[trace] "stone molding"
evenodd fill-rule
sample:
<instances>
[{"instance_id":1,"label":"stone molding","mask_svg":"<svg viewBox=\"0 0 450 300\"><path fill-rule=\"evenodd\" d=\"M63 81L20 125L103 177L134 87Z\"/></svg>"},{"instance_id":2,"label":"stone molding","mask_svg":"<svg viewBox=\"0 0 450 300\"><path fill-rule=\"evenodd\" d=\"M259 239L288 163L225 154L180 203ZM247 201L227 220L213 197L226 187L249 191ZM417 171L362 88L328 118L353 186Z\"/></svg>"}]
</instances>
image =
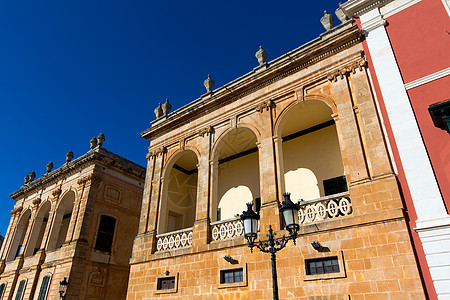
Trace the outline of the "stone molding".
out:
<instances>
[{"instance_id":1,"label":"stone molding","mask_svg":"<svg viewBox=\"0 0 450 300\"><path fill-rule=\"evenodd\" d=\"M327 79L330 81L334 81L335 83L338 79L342 79L348 74L356 74L356 70L362 71L367 65L367 60L366 62L365 58L362 58L358 60L340 68L340 69L331 72L327 74Z\"/></svg>"},{"instance_id":2,"label":"stone molding","mask_svg":"<svg viewBox=\"0 0 450 300\"><path fill-rule=\"evenodd\" d=\"M58 188L52 192L53 200L57 200L61 194L62 192L63 191L59 188Z\"/></svg>"},{"instance_id":3,"label":"stone molding","mask_svg":"<svg viewBox=\"0 0 450 300\"><path fill-rule=\"evenodd\" d=\"M23 210L23 206L18 206L20 207L17 207L12 210L11 209L11 213L12 215L17 214L21 214L19 213Z\"/></svg>"},{"instance_id":4,"label":"stone molding","mask_svg":"<svg viewBox=\"0 0 450 300\"><path fill-rule=\"evenodd\" d=\"M255 108L256 111L262 113L265 111L268 111L275 106L275 104L273 100L266 100L261 103L257 104Z\"/></svg>"},{"instance_id":5,"label":"stone molding","mask_svg":"<svg viewBox=\"0 0 450 300\"><path fill-rule=\"evenodd\" d=\"M214 132L214 128L212 126L208 126L204 128L200 130L199 129L198 135L199 137L210 136L210 134Z\"/></svg>"},{"instance_id":6,"label":"stone molding","mask_svg":"<svg viewBox=\"0 0 450 300\"><path fill-rule=\"evenodd\" d=\"M450 67L420 78L413 81L409 82L404 85L406 90L408 90L422 85L439 79L447 76L450 75Z\"/></svg>"},{"instance_id":7,"label":"stone molding","mask_svg":"<svg viewBox=\"0 0 450 300\"><path fill-rule=\"evenodd\" d=\"M154 158L159 156L167 152L167 148L163 146L161 146L150 150L149 149L149 153L146 156L147 159Z\"/></svg>"},{"instance_id":8,"label":"stone molding","mask_svg":"<svg viewBox=\"0 0 450 300\"><path fill-rule=\"evenodd\" d=\"M98 175L94 174L90 174L88 175L83 177L78 180L77 183L79 185L93 184L98 183L102 180L102 177Z\"/></svg>"}]
</instances>

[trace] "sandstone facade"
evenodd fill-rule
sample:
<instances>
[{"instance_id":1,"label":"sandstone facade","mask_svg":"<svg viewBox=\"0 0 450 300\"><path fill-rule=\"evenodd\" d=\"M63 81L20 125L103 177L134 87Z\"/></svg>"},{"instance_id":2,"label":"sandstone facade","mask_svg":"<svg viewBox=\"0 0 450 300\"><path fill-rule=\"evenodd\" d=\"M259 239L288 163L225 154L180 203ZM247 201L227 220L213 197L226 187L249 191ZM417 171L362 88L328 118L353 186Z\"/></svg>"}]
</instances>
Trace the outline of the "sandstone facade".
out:
<instances>
[{"instance_id":1,"label":"sandstone facade","mask_svg":"<svg viewBox=\"0 0 450 300\"><path fill-rule=\"evenodd\" d=\"M404 207L378 108L357 27L346 22L314 40L268 63L262 63L251 72L214 91L209 91L199 99L165 116L160 116L142 136L150 141L147 169L139 228L133 249L127 299L272 299L270 255L255 250L251 253L242 234L242 225L238 219L221 217L222 201L232 201L238 215L243 201L226 197L228 191L242 186L240 197L260 198L252 203L260 212L260 238L264 240L270 224L281 237L284 233L278 209L282 194L301 185L294 200L301 200L300 230L296 245L291 244L277 254L279 299L425 299L424 293L405 218ZM308 274L306 264L324 258L336 258L339 263L339 271L325 274ZM243 270L243 278L232 284L221 283L221 273L231 268ZM345 189L331 194L325 187L325 182L336 178L345 178ZM310 245L317 240L324 248L319 252ZM232 264L222 258L227 254L237 262ZM161 286L165 279L173 279L173 285Z\"/></svg>"},{"instance_id":2,"label":"sandstone facade","mask_svg":"<svg viewBox=\"0 0 450 300\"><path fill-rule=\"evenodd\" d=\"M132 243L138 227L145 169L99 146L91 150L84 155L67 163L52 172L50 167L47 173L38 179L28 182L11 196L16 202L0 254L0 286L4 286L0 299L59 299L59 284L65 276L69 282L66 299L124 299L127 287Z\"/></svg>"}]
</instances>

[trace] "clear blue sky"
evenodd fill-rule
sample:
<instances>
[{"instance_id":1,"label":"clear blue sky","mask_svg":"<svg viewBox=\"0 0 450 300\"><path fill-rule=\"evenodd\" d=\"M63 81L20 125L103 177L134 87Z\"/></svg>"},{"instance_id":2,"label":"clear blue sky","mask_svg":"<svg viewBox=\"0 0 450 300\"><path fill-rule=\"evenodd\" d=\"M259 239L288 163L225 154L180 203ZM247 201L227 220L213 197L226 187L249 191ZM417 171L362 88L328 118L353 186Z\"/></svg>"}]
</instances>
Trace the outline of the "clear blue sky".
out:
<instances>
[{"instance_id":1,"label":"clear blue sky","mask_svg":"<svg viewBox=\"0 0 450 300\"><path fill-rule=\"evenodd\" d=\"M324 10L334 14L339 1L148 1L83 0L77 1L18 1L2 1L0 8L0 69L1 133L0 162L2 169L0 180L0 234L5 235L14 203L8 195L20 188L26 174L34 170L39 178L44 173L46 164L52 160L56 169L65 162L65 152L72 150L76 158L89 150L89 139L103 132L107 138L104 147L144 166L148 143L138 133L148 128L155 117L153 111L157 104L168 97L175 110L204 94L203 80L211 73L216 88L252 70L258 64L254 55L261 44L271 60L317 37L325 31L320 22ZM335 25L341 24L335 15Z\"/></svg>"}]
</instances>

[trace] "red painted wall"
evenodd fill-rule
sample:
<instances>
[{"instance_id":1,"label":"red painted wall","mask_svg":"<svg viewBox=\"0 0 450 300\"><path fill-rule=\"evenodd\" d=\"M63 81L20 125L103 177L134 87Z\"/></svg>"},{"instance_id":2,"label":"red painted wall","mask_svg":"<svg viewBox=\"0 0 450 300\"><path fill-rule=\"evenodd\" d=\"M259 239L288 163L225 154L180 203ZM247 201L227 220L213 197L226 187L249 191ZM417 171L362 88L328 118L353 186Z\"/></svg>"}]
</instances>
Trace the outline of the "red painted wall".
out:
<instances>
[{"instance_id":1,"label":"red painted wall","mask_svg":"<svg viewBox=\"0 0 450 300\"><path fill-rule=\"evenodd\" d=\"M432 164L447 210L450 208L450 133L435 127L428 111L428 106L446 100L450 100L450 75L442 78L409 90L408 93L424 142Z\"/></svg>"},{"instance_id":2,"label":"red painted wall","mask_svg":"<svg viewBox=\"0 0 450 300\"><path fill-rule=\"evenodd\" d=\"M441 0L423 0L387 18L388 24L386 28L394 53L405 84L406 83L450 67L450 20Z\"/></svg>"}]
</instances>

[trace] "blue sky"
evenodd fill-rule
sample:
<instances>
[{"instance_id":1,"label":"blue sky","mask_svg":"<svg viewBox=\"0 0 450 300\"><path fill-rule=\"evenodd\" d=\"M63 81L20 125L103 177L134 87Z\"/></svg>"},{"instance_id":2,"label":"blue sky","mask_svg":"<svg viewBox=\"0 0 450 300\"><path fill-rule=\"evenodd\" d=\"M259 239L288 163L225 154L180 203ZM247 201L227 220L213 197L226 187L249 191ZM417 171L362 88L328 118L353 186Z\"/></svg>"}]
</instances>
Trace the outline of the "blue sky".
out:
<instances>
[{"instance_id":1,"label":"blue sky","mask_svg":"<svg viewBox=\"0 0 450 300\"><path fill-rule=\"evenodd\" d=\"M0 163L2 167L0 182L0 234L5 235L14 203L8 195L19 189L26 174L34 170L39 178L44 173L46 164L52 160L56 169L64 163L67 151L72 150L76 158L89 150L89 139L102 132L107 136L103 147L144 166L148 143L138 133L148 128L155 117L153 111L157 104L169 98L174 110L205 94L203 81L211 72L216 88L252 70L258 64L254 55L261 44L271 60L317 37L325 31L319 21L325 9L331 13L338 7L338 1L148 1L81 0L77 1L18 1L2 1L0 8L0 70L1 132ZM334 16L336 26L341 22Z\"/></svg>"}]
</instances>

